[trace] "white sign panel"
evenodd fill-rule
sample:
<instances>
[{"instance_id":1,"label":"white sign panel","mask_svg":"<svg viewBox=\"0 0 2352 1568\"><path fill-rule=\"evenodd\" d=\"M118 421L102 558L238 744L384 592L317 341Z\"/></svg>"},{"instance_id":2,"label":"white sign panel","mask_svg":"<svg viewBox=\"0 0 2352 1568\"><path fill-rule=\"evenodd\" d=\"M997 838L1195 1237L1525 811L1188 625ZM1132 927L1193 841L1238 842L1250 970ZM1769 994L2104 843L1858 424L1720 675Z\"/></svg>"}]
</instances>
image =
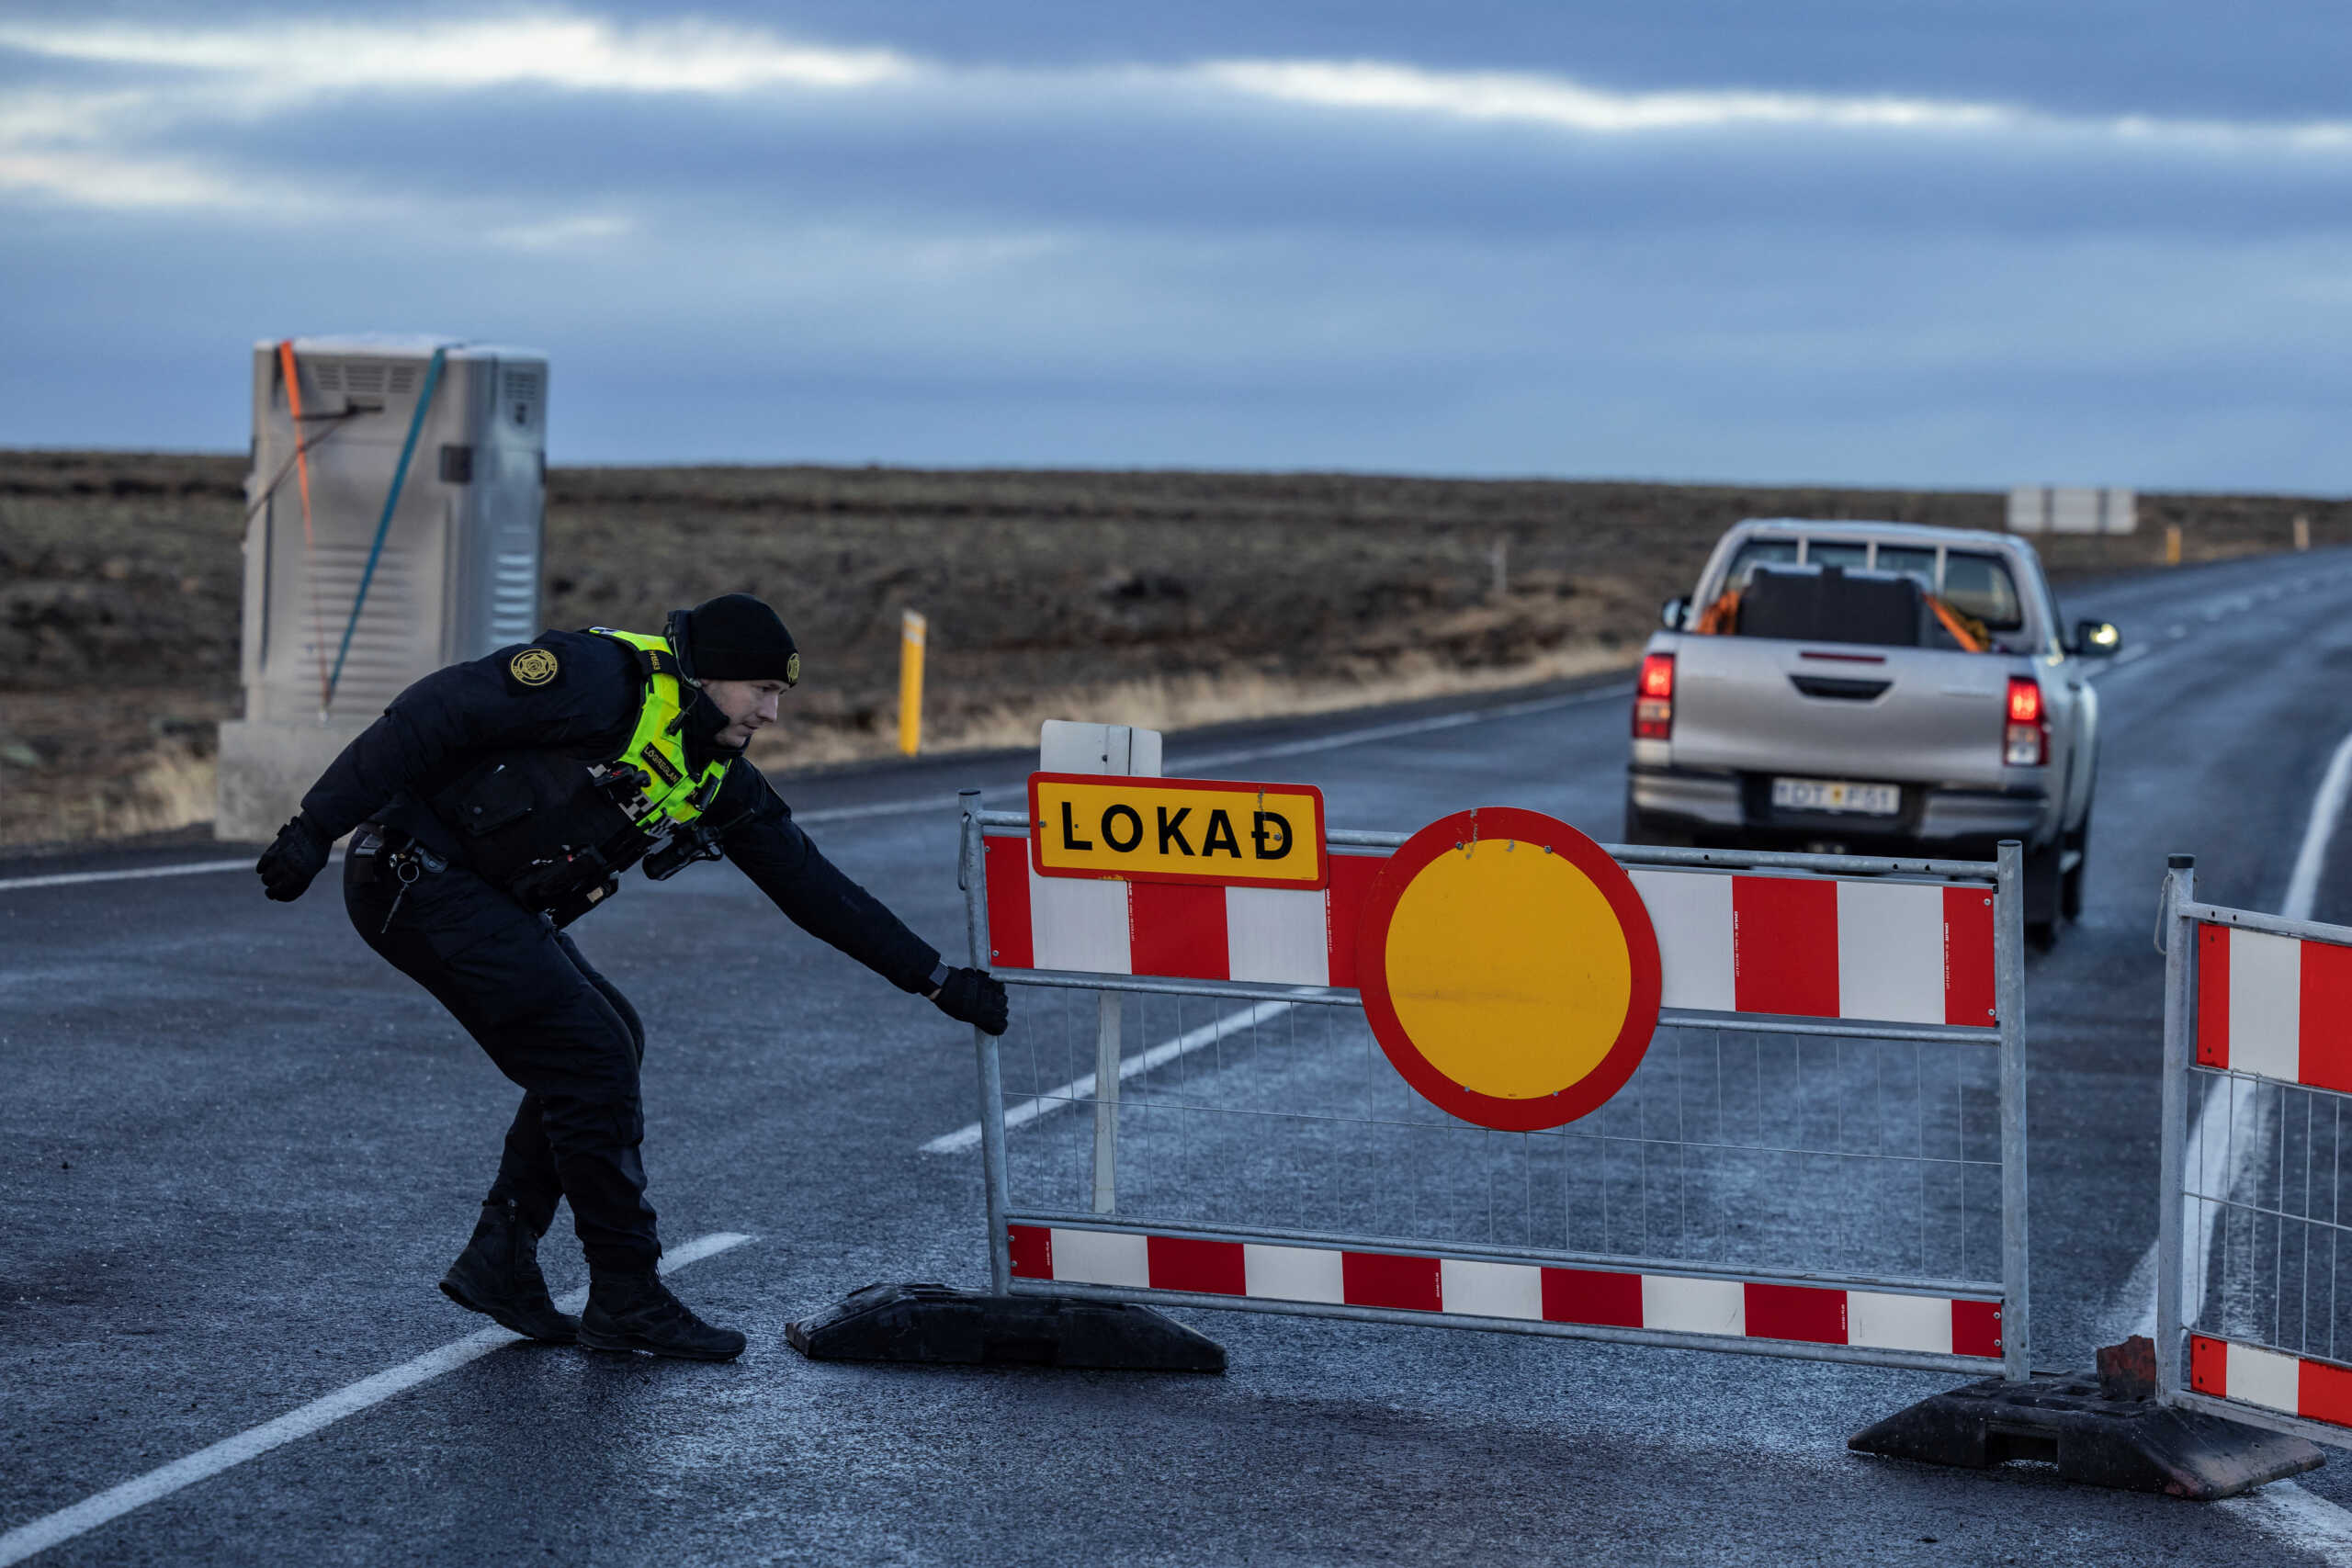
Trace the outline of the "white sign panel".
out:
<instances>
[{"instance_id":1,"label":"white sign panel","mask_svg":"<svg viewBox=\"0 0 2352 1568\"><path fill-rule=\"evenodd\" d=\"M2009 532L2024 534L2128 535L2137 532L2136 491L2126 488L2024 486L2011 490L2008 500L2007 525Z\"/></svg>"}]
</instances>

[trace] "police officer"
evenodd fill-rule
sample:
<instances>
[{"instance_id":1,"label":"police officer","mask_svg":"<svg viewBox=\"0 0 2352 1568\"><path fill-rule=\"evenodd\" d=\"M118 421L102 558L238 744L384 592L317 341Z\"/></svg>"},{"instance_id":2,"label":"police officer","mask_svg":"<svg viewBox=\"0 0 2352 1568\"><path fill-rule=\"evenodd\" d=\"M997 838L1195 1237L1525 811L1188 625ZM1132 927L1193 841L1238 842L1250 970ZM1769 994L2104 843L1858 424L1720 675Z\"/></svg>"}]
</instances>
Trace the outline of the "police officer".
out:
<instances>
[{"instance_id":1,"label":"police officer","mask_svg":"<svg viewBox=\"0 0 2352 1568\"><path fill-rule=\"evenodd\" d=\"M524 1094L475 1232L440 1286L457 1303L535 1339L708 1359L733 1359L746 1344L741 1333L705 1324L672 1294L655 1272L661 1249L640 1157L643 1026L628 998L584 958L563 928L615 891L618 874L639 861L659 879L698 859L729 858L795 922L957 1020L1000 1034L1008 1021L1002 985L978 970L954 967L816 849L742 750L800 676L797 649L777 615L757 598L731 593L673 615L661 637L610 629L557 633L435 672L412 686L325 771L255 866L270 899L298 898L326 863L333 841L352 832L344 872L346 909L366 943L441 1001ZM586 1311L576 1320L554 1307L535 1256L560 1197L569 1200L592 1280Z\"/></svg>"}]
</instances>

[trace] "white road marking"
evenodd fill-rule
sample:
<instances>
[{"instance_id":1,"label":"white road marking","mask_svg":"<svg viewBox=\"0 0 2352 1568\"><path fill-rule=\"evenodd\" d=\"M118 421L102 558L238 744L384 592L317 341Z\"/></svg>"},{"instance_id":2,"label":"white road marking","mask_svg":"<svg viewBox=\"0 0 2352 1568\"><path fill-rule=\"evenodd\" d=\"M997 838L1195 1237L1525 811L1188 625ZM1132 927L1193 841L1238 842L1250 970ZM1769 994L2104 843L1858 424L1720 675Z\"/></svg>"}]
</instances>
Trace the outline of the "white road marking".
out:
<instances>
[{"instance_id":1,"label":"white road marking","mask_svg":"<svg viewBox=\"0 0 2352 1568\"><path fill-rule=\"evenodd\" d=\"M135 880L241 870L253 872L254 859L237 859L96 872L59 874L0 880L0 891L129 880ZM328 868L340 867L345 856L340 846L330 852Z\"/></svg>"},{"instance_id":2,"label":"white road marking","mask_svg":"<svg viewBox=\"0 0 2352 1568\"><path fill-rule=\"evenodd\" d=\"M2235 1187L2248 1160L2268 1145L2259 1121L2257 1096L2237 1093L2237 1080L2224 1078L2211 1087L2184 1147L2184 1169L2193 1174L2199 1187L2207 1192L2228 1192ZM2156 1250L2154 1243L2130 1275L2112 1317L2111 1343L2133 1334L2154 1335L2154 1303L2156 1281ZM2195 1203L2195 1245L2183 1248L2183 1312L2193 1312L2203 1300L2208 1283L2212 1236L2220 1215L2216 1204Z\"/></svg>"},{"instance_id":3,"label":"white road marking","mask_svg":"<svg viewBox=\"0 0 2352 1568\"><path fill-rule=\"evenodd\" d=\"M0 879L0 891L4 891L225 872L235 870L252 871L254 862L249 858L104 871L59 874Z\"/></svg>"},{"instance_id":4,"label":"white road marking","mask_svg":"<svg viewBox=\"0 0 2352 1568\"><path fill-rule=\"evenodd\" d=\"M2352 735L2347 735L2334 752L2314 801L2280 913L2289 919L2309 920L2327 853L2352 786Z\"/></svg>"},{"instance_id":5,"label":"white road marking","mask_svg":"<svg viewBox=\"0 0 2352 1568\"><path fill-rule=\"evenodd\" d=\"M1581 693L1369 728L1307 739L1183 758L1187 766L1195 769L1264 759L1299 755L1565 708L1606 700L1620 700L1632 696L1631 684L1606 687Z\"/></svg>"},{"instance_id":6,"label":"white road marking","mask_svg":"<svg viewBox=\"0 0 2352 1568\"><path fill-rule=\"evenodd\" d=\"M1239 762L1312 753L1560 709L1602 700L1621 700L1631 695L1631 686L1611 686L1600 689L1339 732L1307 739L1179 758L1188 771ZM956 795L936 795L910 800L795 813L795 820L808 825L947 809L956 803ZM1005 793L1023 787L1017 783L986 786L989 793Z\"/></svg>"},{"instance_id":7,"label":"white road marking","mask_svg":"<svg viewBox=\"0 0 2352 1568\"><path fill-rule=\"evenodd\" d=\"M1235 1032L1288 1011L1295 1004L1288 1001L1264 1001L1247 1007L1169 1040L1121 1063L1118 1077L1123 1081L1148 1073L1182 1056L1222 1040ZM1005 1111L1005 1125L1009 1132L1058 1108L1091 1100L1095 1093L1096 1075L1091 1073L1023 1101ZM978 1146L981 1137L981 1125L977 1121L923 1144L920 1152L933 1155L958 1153Z\"/></svg>"},{"instance_id":8,"label":"white road marking","mask_svg":"<svg viewBox=\"0 0 2352 1568\"><path fill-rule=\"evenodd\" d=\"M142 1506L331 1425L464 1365L501 1347L519 1342L520 1337L493 1325L341 1389L274 1419L0 1535L0 1568L6 1568ZM739 1233L714 1233L671 1250L661 1262L667 1273L731 1248L752 1238ZM587 1298L584 1288L569 1293L558 1303L565 1311L577 1311Z\"/></svg>"},{"instance_id":9,"label":"white road marking","mask_svg":"<svg viewBox=\"0 0 2352 1568\"><path fill-rule=\"evenodd\" d=\"M2102 660L2086 671L2084 679L2092 683L2099 682L2149 656L2157 650L2143 645L2134 645L2108 659Z\"/></svg>"},{"instance_id":10,"label":"white road marking","mask_svg":"<svg viewBox=\"0 0 2352 1568\"><path fill-rule=\"evenodd\" d=\"M956 796L951 795L916 799L793 813L793 819L802 825L845 821L927 811L944 811L956 805Z\"/></svg>"},{"instance_id":11,"label":"white road marking","mask_svg":"<svg viewBox=\"0 0 2352 1568\"><path fill-rule=\"evenodd\" d=\"M2278 1481L2249 1495L2211 1504L2283 1544L2332 1565L2352 1565L2352 1513L2290 1481Z\"/></svg>"}]
</instances>

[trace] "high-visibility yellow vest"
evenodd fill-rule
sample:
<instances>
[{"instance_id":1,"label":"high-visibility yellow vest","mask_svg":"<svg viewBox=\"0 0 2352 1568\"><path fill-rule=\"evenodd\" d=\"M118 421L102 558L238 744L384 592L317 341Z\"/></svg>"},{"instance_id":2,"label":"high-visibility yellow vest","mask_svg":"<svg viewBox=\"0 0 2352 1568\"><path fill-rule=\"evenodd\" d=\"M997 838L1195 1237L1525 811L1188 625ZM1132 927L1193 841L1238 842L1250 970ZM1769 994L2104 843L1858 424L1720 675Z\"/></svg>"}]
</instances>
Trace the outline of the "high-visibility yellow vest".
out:
<instances>
[{"instance_id":1,"label":"high-visibility yellow vest","mask_svg":"<svg viewBox=\"0 0 2352 1568\"><path fill-rule=\"evenodd\" d=\"M645 683L639 718L627 747L609 767L635 766L647 781L639 798L619 802L636 827L651 836L696 820L712 803L733 760L726 757L708 763L698 775L690 776L682 735L685 702L676 656L665 637L596 626L591 632L620 641L636 651Z\"/></svg>"}]
</instances>

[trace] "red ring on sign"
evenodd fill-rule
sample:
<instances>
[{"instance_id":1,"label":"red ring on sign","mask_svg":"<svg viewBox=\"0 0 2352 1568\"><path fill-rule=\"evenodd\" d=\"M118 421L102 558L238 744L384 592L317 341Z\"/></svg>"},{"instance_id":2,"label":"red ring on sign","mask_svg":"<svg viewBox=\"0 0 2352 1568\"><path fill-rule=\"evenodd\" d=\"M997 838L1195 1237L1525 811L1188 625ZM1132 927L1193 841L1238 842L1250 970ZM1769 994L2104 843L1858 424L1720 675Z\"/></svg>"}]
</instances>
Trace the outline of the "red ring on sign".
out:
<instances>
[{"instance_id":1,"label":"red ring on sign","mask_svg":"<svg viewBox=\"0 0 2352 1568\"><path fill-rule=\"evenodd\" d=\"M1362 912L1356 939L1360 988L1367 1021L1392 1066L1422 1098L1459 1119L1498 1131L1536 1131L1564 1125L1597 1110L1623 1087L1643 1060L1657 1027L1662 992L1662 975L1656 933L1642 897L1623 869L1593 840L1546 814L1513 807L1481 807L1446 817L1419 830L1390 858L1377 878ZM1625 941L1632 979L1625 1015L1616 1037L1590 1073L1551 1095L1523 1099L1492 1096L1464 1087L1438 1070L1410 1040L1395 1008L1385 967L1388 931L1403 895L1420 871L1465 842L1511 840L1547 847L1582 873L1606 899Z\"/></svg>"}]
</instances>

